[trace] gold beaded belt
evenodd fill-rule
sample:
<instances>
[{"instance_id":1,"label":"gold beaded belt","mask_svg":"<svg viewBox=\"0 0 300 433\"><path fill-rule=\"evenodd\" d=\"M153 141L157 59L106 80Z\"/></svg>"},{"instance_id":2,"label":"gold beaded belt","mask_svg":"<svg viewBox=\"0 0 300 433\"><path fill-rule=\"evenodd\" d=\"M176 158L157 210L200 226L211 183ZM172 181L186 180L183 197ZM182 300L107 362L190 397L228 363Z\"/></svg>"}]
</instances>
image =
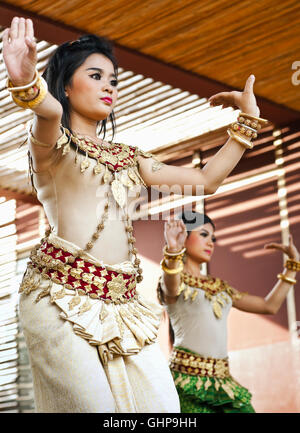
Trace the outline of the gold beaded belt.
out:
<instances>
[{"instance_id":1,"label":"gold beaded belt","mask_svg":"<svg viewBox=\"0 0 300 433\"><path fill-rule=\"evenodd\" d=\"M38 269L42 277L49 279L55 283L63 285L65 289L74 290L80 295L87 295L92 298L97 299L101 299L107 302L122 303L137 297L136 288L136 275L107 269L105 266L97 266L89 262L78 257L72 263L67 260L72 254L62 249L56 247L48 241L45 241L35 253L31 255L31 262L27 266L32 269ZM24 279L19 292L30 292L30 283Z\"/></svg>"},{"instance_id":2,"label":"gold beaded belt","mask_svg":"<svg viewBox=\"0 0 300 433\"><path fill-rule=\"evenodd\" d=\"M176 371L187 374L195 376L205 376L218 378L222 379L230 376L228 358L221 359L211 358L205 358L195 353L185 351L178 348L174 347L170 359L170 369Z\"/></svg>"}]
</instances>

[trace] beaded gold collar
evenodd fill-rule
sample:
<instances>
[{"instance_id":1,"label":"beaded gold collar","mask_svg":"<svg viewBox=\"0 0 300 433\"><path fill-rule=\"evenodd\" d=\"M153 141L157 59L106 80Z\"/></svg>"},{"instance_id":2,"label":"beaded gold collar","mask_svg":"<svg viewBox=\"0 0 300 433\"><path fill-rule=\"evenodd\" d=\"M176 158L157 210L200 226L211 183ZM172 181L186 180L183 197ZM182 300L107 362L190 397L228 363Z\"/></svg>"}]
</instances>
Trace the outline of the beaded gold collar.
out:
<instances>
[{"instance_id":1,"label":"beaded gold collar","mask_svg":"<svg viewBox=\"0 0 300 433\"><path fill-rule=\"evenodd\" d=\"M89 157L98 161L93 170L96 175L105 172L103 177L104 183L108 183L111 178L109 172L112 173L120 172L125 169L127 175L120 176L123 178L119 179L124 186L131 187L135 184L141 184L146 187L147 186L139 173L137 166L137 156L142 155L145 157L153 157L151 153L144 152L136 147L130 146L120 143L110 143L109 148L105 145L96 143L90 140L86 137L80 138L76 135L71 134L69 130L61 126L62 135L58 140L55 147L58 149L62 148L62 154L64 155L69 152L71 148L70 143L73 142L77 149L76 152L75 163L77 163L78 157L78 149L85 152L86 156L80 163L80 167L82 174L90 165ZM116 175L112 177L116 180Z\"/></svg>"},{"instance_id":2,"label":"beaded gold collar","mask_svg":"<svg viewBox=\"0 0 300 433\"><path fill-rule=\"evenodd\" d=\"M195 287L204 290L212 295L214 295L222 291L225 291L228 285L227 283L219 278L215 278L209 275L207 278L196 277L191 275L184 272L182 274L183 281L188 285L192 287Z\"/></svg>"},{"instance_id":3,"label":"beaded gold collar","mask_svg":"<svg viewBox=\"0 0 300 433\"><path fill-rule=\"evenodd\" d=\"M191 299L192 303L196 298L201 288L205 293L205 297L210 301L212 305L213 311L216 317L220 319L222 316L222 308L231 300L229 299L238 296L229 285L226 281L224 281L219 278L215 278L211 276L207 278L196 277L186 273L182 271L181 276L181 282L178 294L179 296L182 292L185 300ZM191 291L190 287L194 287L196 290Z\"/></svg>"}]
</instances>

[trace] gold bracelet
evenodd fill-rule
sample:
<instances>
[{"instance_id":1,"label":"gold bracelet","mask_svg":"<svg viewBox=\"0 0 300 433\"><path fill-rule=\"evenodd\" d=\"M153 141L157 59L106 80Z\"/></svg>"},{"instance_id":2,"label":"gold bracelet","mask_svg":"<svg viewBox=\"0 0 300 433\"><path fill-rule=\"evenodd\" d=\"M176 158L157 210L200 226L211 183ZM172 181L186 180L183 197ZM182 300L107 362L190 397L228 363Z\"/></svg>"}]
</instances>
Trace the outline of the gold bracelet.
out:
<instances>
[{"instance_id":1,"label":"gold bracelet","mask_svg":"<svg viewBox=\"0 0 300 433\"><path fill-rule=\"evenodd\" d=\"M163 259L160 263L160 265L163 271L168 274L172 275L176 274L181 273L184 267L184 265L182 261L180 263L179 267L172 269L168 268L165 263L165 259Z\"/></svg>"},{"instance_id":2,"label":"gold bracelet","mask_svg":"<svg viewBox=\"0 0 300 433\"><path fill-rule=\"evenodd\" d=\"M270 122L267 120L262 118L256 117L246 113L241 112L238 117L238 121L248 126L252 126L253 128L258 130L262 128L261 127L266 125Z\"/></svg>"},{"instance_id":3,"label":"gold bracelet","mask_svg":"<svg viewBox=\"0 0 300 433\"><path fill-rule=\"evenodd\" d=\"M294 285L295 284L297 283L296 279L291 278L286 276L286 275L280 273L280 274L277 275L277 278L281 279L283 281Z\"/></svg>"},{"instance_id":4,"label":"gold bracelet","mask_svg":"<svg viewBox=\"0 0 300 433\"><path fill-rule=\"evenodd\" d=\"M167 245L165 245L163 249L163 253L165 258L172 261L181 261L183 257L186 250L185 246L181 251L180 251L176 253L171 253L167 251Z\"/></svg>"},{"instance_id":5,"label":"gold bracelet","mask_svg":"<svg viewBox=\"0 0 300 433\"><path fill-rule=\"evenodd\" d=\"M288 259L285 264L286 269L293 271L300 271L300 262L292 259Z\"/></svg>"},{"instance_id":6,"label":"gold bracelet","mask_svg":"<svg viewBox=\"0 0 300 433\"><path fill-rule=\"evenodd\" d=\"M8 91L11 92L17 92L22 91L34 86L38 80L39 76L39 74L37 70L35 72L35 76L32 82L28 84L23 86L13 87L13 85L10 79L8 77L7 79L6 86Z\"/></svg>"},{"instance_id":7,"label":"gold bracelet","mask_svg":"<svg viewBox=\"0 0 300 433\"><path fill-rule=\"evenodd\" d=\"M246 136L250 141L251 137L252 139L256 139L257 137L257 130L249 126L244 125L243 123L236 122L230 125L230 129L234 132L236 132Z\"/></svg>"},{"instance_id":8,"label":"gold bracelet","mask_svg":"<svg viewBox=\"0 0 300 433\"><path fill-rule=\"evenodd\" d=\"M34 98L29 101L25 101L21 99L18 98L17 95L12 94L12 98L17 105L23 108L32 109L36 108L45 98L47 94L48 90L48 87L46 81L41 77L39 77L38 80L35 85L39 90L39 91Z\"/></svg>"},{"instance_id":9,"label":"gold bracelet","mask_svg":"<svg viewBox=\"0 0 300 433\"><path fill-rule=\"evenodd\" d=\"M230 137L234 140L238 142L238 143L243 145L244 147L248 149L252 149L253 148L253 144L248 140L242 137L236 133L232 132L231 129L227 129L227 132Z\"/></svg>"},{"instance_id":10,"label":"gold bracelet","mask_svg":"<svg viewBox=\"0 0 300 433\"><path fill-rule=\"evenodd\" d=\"M167 251L167 245L165 245L163 249L163 251L164 255L173 256L183 255L185 253L186 249L184 246L181 251L177 252L171 253Z\"/></svg>"}]
</instances>

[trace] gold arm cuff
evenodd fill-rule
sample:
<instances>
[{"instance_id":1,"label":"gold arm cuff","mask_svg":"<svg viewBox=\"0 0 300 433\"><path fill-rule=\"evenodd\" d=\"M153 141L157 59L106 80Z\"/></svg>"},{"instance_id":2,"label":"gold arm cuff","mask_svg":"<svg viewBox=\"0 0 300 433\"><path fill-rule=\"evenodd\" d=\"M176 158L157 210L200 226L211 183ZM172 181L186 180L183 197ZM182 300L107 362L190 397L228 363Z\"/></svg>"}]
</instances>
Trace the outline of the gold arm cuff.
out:
<instances>
[{"instance_id":1,"label":"gold arm cuff","mask_svg":"<svg viewBox=\"0 0 300 433\"><path fill-rule=\"evenodd\" d=\"M48 91L48 87L46 81L41 77L40 76L36 84L39 88L39 92L35 98L29 101L23 101L19 99L14 95L12 93L12 98L17 105L23 108L28 109L33 109L37 107L44 100L46 96Z\"/></svg>"},{"instance_id":2,"label":"gold arm cuff","mask_svg":"<svg viewBox=\"0 0 300 433\"><path fill-rule=\"evenodd\" d=\"M288 259L285 264L286 269L294 271L300 271L300 262L292 259Z\"/></svg>"},{"instance_id":3,"label":"gold arm cuff","mask_svg":"<svg viewBox=\"0 0 300 433\"><path fill-rule=\"evenodd\" d=\"M184 267L184 265L182 261L180 263L178 267L173 269L168 268L165 263L165 259L163 259L160 263L160 265L163 271L168 274L172 275L176 274L181 273Z\"/></svg>"},{"instance_id":4,"label":"gold arm cuff","mask_svg":"<svg viewBox=\"0 0 300 433\"><path fill-rule=\"evenodd\" d=\"M236 133L233 132L229 129L227 129L227 132L230 137L234 140L238 142L238 143L243 145L244 147L248 149L252 149L253 147L253 145L249 140L245 139Z\"/></svg>"},{"instance_id":5,"label":"gold arm cuff","mask_svg":"<svg viewBox=\"0 0 300 433\"><path fill-rule=\"evenodd\" d=\"M286 275L280 273L280 274L277 275L277 279L278 278L283 281L293 285L297 283L296 279L291 278L286 276Z\"/></svg>"}]
</instances>

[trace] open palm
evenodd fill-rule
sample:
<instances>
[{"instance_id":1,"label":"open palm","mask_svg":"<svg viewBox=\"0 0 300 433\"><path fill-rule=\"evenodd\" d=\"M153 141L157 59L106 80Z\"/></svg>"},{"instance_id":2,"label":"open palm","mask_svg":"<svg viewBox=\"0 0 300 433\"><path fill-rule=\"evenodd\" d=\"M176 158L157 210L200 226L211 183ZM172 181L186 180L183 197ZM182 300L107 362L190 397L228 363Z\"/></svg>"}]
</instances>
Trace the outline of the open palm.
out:
<instances>
[{"instance_id":1,"label":"open palm","mask_svg":"<svg viewBox=\"0 0 300 433\"><path fill-rule=\"evenodd\" d=\"M3 56L7 71L14 86L21 86L32 81L34 77L37 60L36 44L34 40L34 33L32 21L29 19L14 17L11 24L11 27L6 29L3 34Z\"/></svg>"},{"instance_id":2,"label":"open palm","mask_svg":"<svg viewBox=\"0 0 300 433\"><path fill-rule=\"evenodd\" d=\"M254 116L259 117L260 111L257 105L255 96L253 90L255 79L254 75L250 75L247 80L243 91L220 92L210 97L209 100L211 106L216 106L221 105L225 108L230 106L234 108L234 109L239 108L241 111Z\"/></svg>"},{"instance_id":3,"label":"open palm","mask_svg":"<svg viewBox=\"0 0 300 433\"><path fill-rule=\"evenodd\" d=\"M270 243L266 245L265 246L266 249L276 249L281 251L285 253L290 259L294 260L299 261L299 253L296 246L294 245L292 236L290 233L289 238L289 244L287 245L275 243Z\"/></svg>"},{"instance_id":4,"label":"open palm","mask_svg":"<svg viewBox=\"0 0 300 433\"><path fill-rule=\"evenodd\" d=\"M164 231L166 243L167 243L168 249L170 251L172 250L177 251L181 250L184 246L185 241L187 237L187 233L186 228L182 220L177 220L171 219L165 223L165 231Z\"/></svg>"}]
</instances>

